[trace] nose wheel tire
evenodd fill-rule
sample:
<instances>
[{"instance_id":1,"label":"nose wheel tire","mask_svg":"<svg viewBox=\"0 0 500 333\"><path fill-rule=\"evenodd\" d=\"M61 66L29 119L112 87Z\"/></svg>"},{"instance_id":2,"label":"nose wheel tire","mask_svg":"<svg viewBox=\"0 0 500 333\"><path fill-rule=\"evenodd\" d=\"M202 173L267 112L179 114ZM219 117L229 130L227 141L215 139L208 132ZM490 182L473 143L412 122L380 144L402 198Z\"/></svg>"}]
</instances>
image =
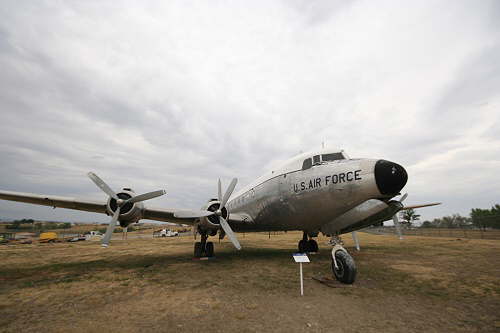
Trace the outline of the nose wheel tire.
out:
<instances>
[{"instance_id":1,"label":"nose wheel tire","mask_svg":"<svg viewBox=\"0 0 500 333\"><path fill-rule=\"evenodd\" d=\"M333 273L337 280L342 283L347 284L352 284L355 280L357 271L355 263L353 259L347 252L339 250L335 253L335 257L337 265L336 268L333 259L331 264Z\"/></svg>"}]
</instances>

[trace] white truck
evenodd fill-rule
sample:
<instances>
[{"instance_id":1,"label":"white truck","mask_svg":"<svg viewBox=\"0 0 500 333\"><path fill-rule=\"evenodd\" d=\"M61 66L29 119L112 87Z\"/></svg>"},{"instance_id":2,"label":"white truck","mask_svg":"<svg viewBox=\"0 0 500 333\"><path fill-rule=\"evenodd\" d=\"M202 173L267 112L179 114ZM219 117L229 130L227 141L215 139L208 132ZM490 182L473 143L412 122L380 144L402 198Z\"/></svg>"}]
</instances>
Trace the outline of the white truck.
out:
<instances>
[{"instance_id":1,"label":"white truck","mask_svg":"<svg viewBox=\"0 0 500 333\"><path fill-rule=\"evenodd\" d=\"M177 231L173 231L169 229L162 229L154 232L153 236L156 237L174 237L179 235Z\"/></svg>"},{"instance_id":2,"label":"white truck","mask_svg":"<svg viewBox=\"0 0 500 333\"><path fill-rule=\"evenodd\" d=\"M86 240L90 240L94 237L102 237L102 233L98 231L90 231L86 233L85 232L85 236Z\"/></svg>"}]
</instances>

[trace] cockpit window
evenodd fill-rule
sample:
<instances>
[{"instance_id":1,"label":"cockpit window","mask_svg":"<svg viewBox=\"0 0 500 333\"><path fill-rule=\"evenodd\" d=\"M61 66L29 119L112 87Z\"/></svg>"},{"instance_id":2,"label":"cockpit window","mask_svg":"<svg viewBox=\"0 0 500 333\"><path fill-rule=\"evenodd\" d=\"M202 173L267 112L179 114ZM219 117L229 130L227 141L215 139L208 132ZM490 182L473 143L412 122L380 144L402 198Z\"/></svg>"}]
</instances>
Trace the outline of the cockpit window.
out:
<instances>
[{"instance_id":1,"label":"cockpit window","mask_svg":"<svg viewBox=\"0 0 500 333\"><path fill-rule=\"evenodd\" d=\"M321 160L320 162L320 155L317 155L313 156L313 164L315 165L320 164Z\"/></svg>"},{"instance_id":2,"label":"cockpit window","mask_svg":"<svg viewBox=\"0 0 500 333\"><path fill-rule=\"evenodd\" d=\"M302 168L302 170L304 170L308 169L312 167L312 162L311 158L307 158L309 159L304 160Z\"/></svg>"},{"instance_id":3,"label":"cockpit window","mask_svg":"<svg viewBox=\"0 0 500 333\"><path fill-rule=\"evenodd\" d=\"M342 153L338 152L340 153L336 153L324 154L322 156L322 160L325 161L332 161L345 159L345 158Z\"/></svg>"}]
</instances>

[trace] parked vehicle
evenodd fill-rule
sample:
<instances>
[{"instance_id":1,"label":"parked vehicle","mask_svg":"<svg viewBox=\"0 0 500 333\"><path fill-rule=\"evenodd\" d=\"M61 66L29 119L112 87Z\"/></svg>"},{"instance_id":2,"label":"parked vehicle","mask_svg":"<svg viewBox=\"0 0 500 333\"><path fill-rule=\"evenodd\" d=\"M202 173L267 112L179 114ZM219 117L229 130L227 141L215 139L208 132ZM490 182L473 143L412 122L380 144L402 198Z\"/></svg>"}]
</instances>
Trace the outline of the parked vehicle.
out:
<instances>
[{"instance_id":1,"label":"parked vehicle","mask_svg":"<svg viewBox=\"0 0 500 333\"><path fill-rule=\"evenodd\" d=\"M41 233L39 237L39 242L42 243L46 243L55 242L58 240L58 236L57 233L53 232L43 232L45 233Z\"/></svg>"},{"instance_id":2,"label":"parked vehicle","mask_svg":"<svg viewBox=\"0 0 500 333\"><path fill-rule=\"evenodd\" d=\"M153 232L153 237L174 237L179 235L180 234L176 231L173 231L169 229L160 229L162 230L157 230Z\"/></svg>"},{"instance_id":3,"label":"parked vehicle","mask_svg":"<svg viewBox=\"0 0 500 333\"><path fill-rule=\"evenodd\" d=\"M81 235L81 234L77 236L69 239L66 241L71 242L83 241L87 240L87 237L85 235Z\"/></svg>"},{"instance_id":4,"label":"parked vehicle","mask_svg":"<svg viewBox=\"0 0 500 333\"><path fill-rule=\"evenodd\" d=\"M88 231L90 232L86 232L84 235L86 238L86 240L90 240L94 237L102 237L102 233L98 231Z\"/></svg>"}]
</instances>

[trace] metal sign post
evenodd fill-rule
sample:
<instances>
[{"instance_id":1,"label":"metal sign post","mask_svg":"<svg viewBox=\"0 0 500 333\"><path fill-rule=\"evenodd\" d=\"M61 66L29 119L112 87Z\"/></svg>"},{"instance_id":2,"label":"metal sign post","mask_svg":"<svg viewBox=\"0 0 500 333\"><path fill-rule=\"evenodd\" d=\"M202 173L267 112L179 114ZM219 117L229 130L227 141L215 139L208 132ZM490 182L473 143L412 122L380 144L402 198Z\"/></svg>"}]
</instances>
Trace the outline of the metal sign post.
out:
<instances>
[{"instance_id":1,"label":"metal sign post","mask_svg":"<svg viewBox=\"0 0 500 333\"><path fill-rule=\"evenodd\" d=\"M294 260L299 263L300 271L300 280L301 296L303 296L303 274L302 263L309 263L310 261L306 253L294 253L293 256Z\"/></svg>"}]
</instances>

